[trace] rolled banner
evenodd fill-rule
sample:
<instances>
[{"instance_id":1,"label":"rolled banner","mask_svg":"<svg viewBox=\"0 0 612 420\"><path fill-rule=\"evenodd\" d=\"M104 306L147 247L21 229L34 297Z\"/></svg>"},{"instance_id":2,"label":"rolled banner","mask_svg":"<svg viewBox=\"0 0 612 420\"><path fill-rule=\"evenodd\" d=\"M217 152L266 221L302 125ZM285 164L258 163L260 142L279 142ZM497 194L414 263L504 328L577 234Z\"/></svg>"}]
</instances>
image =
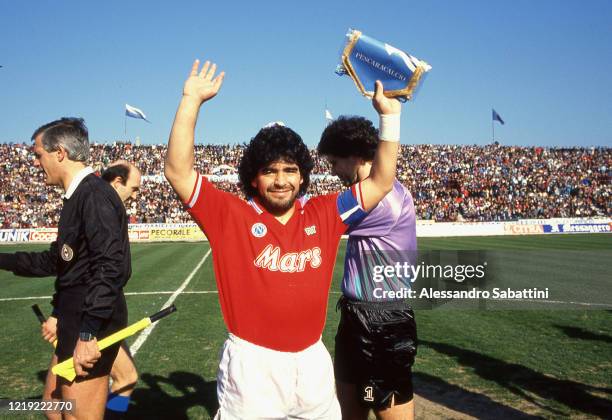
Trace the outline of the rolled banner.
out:
<instances>
[{"instance_id":1,"label":"rolled banner","mask_svg":"<svg viewBox=\"0 0 612 420\"><path fill-rule=\"evenodd\" d=\"M98 347L100 351L128 337L145 328L154 322L176 311L175 305L170 306L148 317L142 319L121 330L118 331L103 339L98 342ZM73 359L72 357L59 363L52 368L53 373L66 379L69 381L73 381L76 376Z\"/></svg>"},{"instance_id":2,"label":"rolled banner","mask_svg":"<svg viewBox=\"0 0 612 420\"><path fill-rule=\"evenodd\" d=\"M341 53L341 61L336 70L337 75L349 75L355 83L358 89L364 96L372 97L374 93L375 81L379 80L383 83L385 96L408 100L413 99L418 88L432 67L427 63L388 44L367 36L356 30L350 29L346 35L346 43Z\"/></svg>"}]
</instances>

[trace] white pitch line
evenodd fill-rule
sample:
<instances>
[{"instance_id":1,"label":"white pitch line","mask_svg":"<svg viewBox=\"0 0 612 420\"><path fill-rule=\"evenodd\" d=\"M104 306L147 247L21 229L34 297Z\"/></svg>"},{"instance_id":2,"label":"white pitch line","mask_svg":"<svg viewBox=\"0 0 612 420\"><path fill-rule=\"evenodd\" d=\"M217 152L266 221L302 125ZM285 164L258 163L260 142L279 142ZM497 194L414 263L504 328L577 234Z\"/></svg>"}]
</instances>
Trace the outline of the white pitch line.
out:
<instances>
[{"instance_id":1,"label":"white pitch line","mask_svg":"<svg viewBox=\"0 0 612 420\"><path fill-rule=\"evenodd\" d=\"M124 295L127 296L154 295L170 295L176 293L176 291L151 291L147 292L125 292ZM53 296L31 296L27 297L20 297L4 298L0 298L0 302L4 302L24 300L38 300L51 299ZM184 291L180 294L218 294L218 290L207 290L205 291ZM342 292L336 291L330 291L331 294L339 294Z\"/></svg>"},{"instance_id":2,"label":"white pitch line","mask_svg":"<svg viewBox=\"0 0 612 420\"><path fill-rule=\"evenodd\" d=\"M160 310L162 310L170 306L174 301L183 291L187 286L196 273L204 263L210 254L212 250L210 247L208 251L194 269L185 280L181 285L170 297ZM135 356L141 346L142 346L157 324L158 323L152 323L142 331L136 340L130 348L131 356Z\"/></svg>"},{"instance_id":3,"label":"white pitch line","mask_svg":"<svg viewBox=\"0 0 612 420\"><path fill-rule=\"evenodd\" d=\"M532 299L521 299L499 298L491 298L490 301L502 301L529 302L542 303L555 304L574 305L581 306L612 307L612 304L608 303L594 303L582 302ZM4 302L24 300L34 300L51 299L53 296L32 296L28 297L0 298L0 302ZM127 296L152 295L158 295L175 294L177 291L153 291L149 292L128 292L124 294ZM218 294L218 290L210 290L208 291L182 291L181 294ZM342 294L338 291L330 291L330 294L335 295Z\"/></svg>"},{"instance_id":4,"label":"white pitch line","mask_svg":"<svg viewBox=\"0 0 612 420\"><path fill-rule=\"evenodd\" d=\"M127 296L156 295L171 295L177 292L175 291L151 291L147 292L125 292L124 295ZM20 297L4 298L0 298L0 302L5 302L25 300L40 300L51 299L53 296L30 296L26 297ZM207 290L205 291L184 291L180 294L218 294L218 290ZM331 291L330 294L339 294L342 292L336 291Z\"/></svg>"},{"instance_id":5,"label":"white pitch line","mask_svg":"<svg viewBox=\"0 0 612 420\"><path fill-rule=\"evenodd\" d=\"M24 300L35 300L46 299L50 299L53 297L51 296L31 296L27 297L18 297L4 298L0 298L0 302L6 302Z\"/></svg>"},{"instance_id":6,"label":"white pitch line","mask_svg":"<svg viewBox=\"0 0 612 420\"><path fill-rule=\"evenodd\" d=\"M494 298L490 300L497 301L512 301L529 302L540 303L563 304L569 304L581 306L594 306L611 307L612 305L608 304L596 303L587 303L583 302L565 301L552 300L540 299L522 299L500 298Z\"/></svg>"},{"instance_id":7,"label":"white pitch line","mask_svg":"<svg viewBox=\"0 0 612 420\"><path fill-rule=\"evenodd\" d=\"M125 293L126 296L149 295L166 294L172 294L176 292L174 291L153 291L151 292L135 292ZM219 292L216 290L213 290L209 291L183 291L182 294L216 294Z\"/></svg>"}]
</instances>

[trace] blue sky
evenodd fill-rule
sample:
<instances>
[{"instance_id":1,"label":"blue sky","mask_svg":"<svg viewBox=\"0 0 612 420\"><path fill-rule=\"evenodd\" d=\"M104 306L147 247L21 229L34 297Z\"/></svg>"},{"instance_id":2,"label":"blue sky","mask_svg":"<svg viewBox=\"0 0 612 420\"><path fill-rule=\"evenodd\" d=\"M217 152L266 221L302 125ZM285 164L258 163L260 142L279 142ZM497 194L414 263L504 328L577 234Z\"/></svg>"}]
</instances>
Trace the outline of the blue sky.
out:
<instances>
[{"instance_id":1,"label":"blue sky","mask_svg":"<svg viewBox=\"0 0 612 420\"><path fill-rule=\"evenodd\" d=\"M557 146L612 146L612 2L608 0L534 0L466 1L441 0L386 2L362 1L328 1L293 2L283 1L234 2L184 1L180 2L134 1L78 2L72 1L1 1L0 5L0 142L27 141L37 126L64 115L85 117L92 141L113 141L124 137L124 103L141 108L153 123L127 119L128 138L140 137L143 143L165 143L192 59L214 59L227 74L220 95L203 106L196 134L197 142L222 143L247 141L266 123L280 119L297 131L310 146L315 146L324 127L325 103L334 115L353 114L376 118L369 102L358 93L351 79L333 74L345 32L350 26L429 62L433 68L415 101L405 105L402 115L402 143L485 144L491 142L491 107L495 108L507 124L496 124L495 135L502 144Z\"/></svg>"}]
</instances>

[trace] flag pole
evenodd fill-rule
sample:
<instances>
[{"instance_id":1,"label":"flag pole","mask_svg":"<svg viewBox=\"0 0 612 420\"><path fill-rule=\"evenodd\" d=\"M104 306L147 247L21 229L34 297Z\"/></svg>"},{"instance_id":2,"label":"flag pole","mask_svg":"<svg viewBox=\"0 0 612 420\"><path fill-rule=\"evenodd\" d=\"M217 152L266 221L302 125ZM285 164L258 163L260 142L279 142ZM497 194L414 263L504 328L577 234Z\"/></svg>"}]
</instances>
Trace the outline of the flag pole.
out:
<instances>
[{"instance_id":1,"label":"flag pole","mask_svg":"<svg viewBox=\"0 0 612 420\"><path fill-rule=\"evenodd\" d=\"M326 112L327 114L328 109L327 104L327 99L325 96L325 114ZM325 124L328 125L329 123L329 122L326 117L327 117L327 115L326 113L325 116Z\"/></svg>"},{"instance_id":2,"label":"flag pole","mask_svg":"<svg viewBox=\"0 0 612 420\"><path fill-rule=\"evenodd\" d=\"M493 118L493 115L491 119L492 127L492 143L496 142L495 141L494 132L494 122L495 122Z\"/></svg>"}]
</instances>

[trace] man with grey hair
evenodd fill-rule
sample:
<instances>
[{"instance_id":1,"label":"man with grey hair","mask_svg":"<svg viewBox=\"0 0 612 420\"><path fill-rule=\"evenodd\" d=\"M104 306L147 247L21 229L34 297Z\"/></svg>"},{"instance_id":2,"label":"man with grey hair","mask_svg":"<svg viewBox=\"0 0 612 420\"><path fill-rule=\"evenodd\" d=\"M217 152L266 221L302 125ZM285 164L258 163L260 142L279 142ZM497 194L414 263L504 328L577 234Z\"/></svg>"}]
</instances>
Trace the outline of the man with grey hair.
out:
<instances>
[{"instance_id":1,"label":"man with grey hair","mask_svg":"<svg viewBox=\"0 0 612 420\"><path fill-rule=\"evenodd\" d=\"M57 319L57 345L47 377L43 399L75 400L72 413L63 413L65 417L102 419L106 400L109 374L119 348L120 342L100 353L96 337L105 337L127 325L127 311L123 288L131 274L130 251L127 229L128 221L122 201L111 185L93 174L93 170L85 164L89 158L88 132L83 120L78 118L63 118L42 126L33 133L35 165L43 170L47 184L60 186L64 191L64 203L60 216L57 239L45 252L18 252L14 254L0 254L0 268L21 276L35 277L56 276L53 314ZM51 369L55 364L73 356L77 380L70 382L52 374ZM59 413L47 412L49 418L58 417Z\"/></svg>"}]
</instances>

